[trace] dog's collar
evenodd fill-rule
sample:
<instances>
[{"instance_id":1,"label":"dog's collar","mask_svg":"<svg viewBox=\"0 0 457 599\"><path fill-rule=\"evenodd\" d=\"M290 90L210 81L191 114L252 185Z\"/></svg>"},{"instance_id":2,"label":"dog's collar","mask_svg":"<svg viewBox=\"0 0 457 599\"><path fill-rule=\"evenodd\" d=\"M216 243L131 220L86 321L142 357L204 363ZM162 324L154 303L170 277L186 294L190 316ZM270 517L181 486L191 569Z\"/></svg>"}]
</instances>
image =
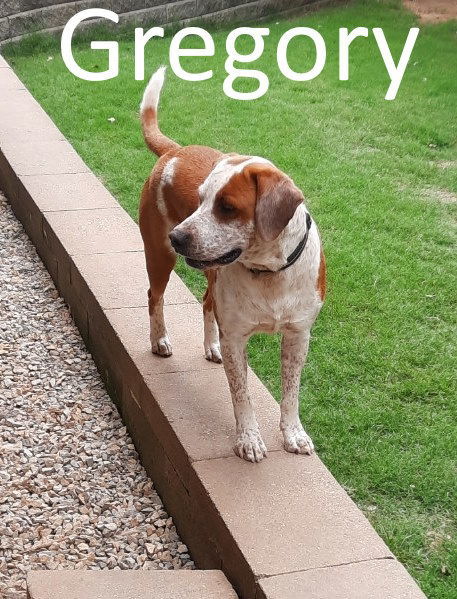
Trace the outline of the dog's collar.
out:
<instances>
[{"instance_id":1,"label":"dog's collar","mask_svg":"<svg viewBox=\"0 0 457 599\"><path fill-rule=\"evenodd\" d=\"M285 270L294 264L300 257L303 252L308 240L310 228L311 228L312 221L309 213L307 211L306 216L306 231L304 236L299 243L292 253L288 256L287 261L282 267L275 271L268 269L264 269L248 268L249 271L257 275L266 273L271 274L277 273Z\"/></svg>"}]
</instances>

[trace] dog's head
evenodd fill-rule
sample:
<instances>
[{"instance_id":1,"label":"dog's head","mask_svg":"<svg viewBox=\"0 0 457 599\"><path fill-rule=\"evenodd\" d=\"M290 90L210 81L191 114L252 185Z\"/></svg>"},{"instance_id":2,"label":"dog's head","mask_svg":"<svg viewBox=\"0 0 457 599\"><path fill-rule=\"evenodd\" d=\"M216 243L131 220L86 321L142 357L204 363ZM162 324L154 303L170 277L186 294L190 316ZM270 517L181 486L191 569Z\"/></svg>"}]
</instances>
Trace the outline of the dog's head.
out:
<instances>
[{"instance_id":1,"label":"dog's head","mask_svg":"<svg viewBox=\"0 0 457 599\"><path fill-rule=\"evenodd\" d=\"M199 189L201 204L195 212L170 232L170 240L175 250L186 258L186 262L195 268L203 269L222 266L234 262L256 241L272 241L278 237L293 216L297 208L303 201L303 195L290 178L265 159L239 156L226 158L219 162L210 173Z\"/></svg>"}]
</instances>

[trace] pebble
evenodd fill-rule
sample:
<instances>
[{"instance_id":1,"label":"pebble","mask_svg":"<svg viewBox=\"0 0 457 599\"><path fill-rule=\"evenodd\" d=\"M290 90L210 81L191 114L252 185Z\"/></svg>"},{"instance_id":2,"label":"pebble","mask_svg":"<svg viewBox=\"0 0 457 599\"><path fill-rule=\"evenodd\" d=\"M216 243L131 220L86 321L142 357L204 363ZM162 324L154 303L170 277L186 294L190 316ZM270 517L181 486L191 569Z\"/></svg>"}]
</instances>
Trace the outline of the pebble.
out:
<instances>
[{"instance_id":1,"label":"pebble","mask_svg":"<svg viewBox=\"0 0 457 599\"><path fill-rule=\"evenodd\" d=\"M5 599L26 599L26 573L33 569L194 569L194 564L140 462L130 437L105 389L90 355L85 348L69 313L24 231L0 193L0 598Z\"/></svg>"}]
</instances>

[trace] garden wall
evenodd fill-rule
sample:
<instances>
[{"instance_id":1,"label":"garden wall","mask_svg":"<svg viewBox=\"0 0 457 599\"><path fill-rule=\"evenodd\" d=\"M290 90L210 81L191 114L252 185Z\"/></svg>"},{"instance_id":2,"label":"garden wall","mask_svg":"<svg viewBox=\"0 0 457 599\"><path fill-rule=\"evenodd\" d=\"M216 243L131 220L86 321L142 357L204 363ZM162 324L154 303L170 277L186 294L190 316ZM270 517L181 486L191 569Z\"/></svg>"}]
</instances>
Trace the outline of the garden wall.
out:
<instances>
[{"instance_id":1,"label":"garden wall","mask_svg":"<svg viewBox=\"0 0 457 599\"><path fill-rule=\"evenodd\" d=\"M182 24L193 21L215 25L231 22L252 21L260 19L272 14L291 14L314 9L323 5L344 1L342 0L181 0L22 0L0 0L0 43L10 40L18 40L31 32L60 32L72 15L87 8L106 8L120 14L120 24L131 24L141 25L151 22L155 25ZM98 18L92 23L98 23Z\"/></svg>"}]
</instances>

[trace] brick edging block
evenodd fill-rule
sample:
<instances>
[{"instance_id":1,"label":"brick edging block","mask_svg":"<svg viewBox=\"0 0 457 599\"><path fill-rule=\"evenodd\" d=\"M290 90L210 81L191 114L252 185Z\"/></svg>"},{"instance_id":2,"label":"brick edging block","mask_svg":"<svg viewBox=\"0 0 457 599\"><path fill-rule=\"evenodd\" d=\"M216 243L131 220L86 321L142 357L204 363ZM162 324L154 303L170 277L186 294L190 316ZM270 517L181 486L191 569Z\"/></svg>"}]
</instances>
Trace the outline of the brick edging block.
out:
<instances>
[{"instance_id":1,"label":"brick edging block","mask_svg":"<svg viewBox=\"0 0 457 599\"><path fill-rule=\"evenodd\" d=\"M269 454L268 459L257 465L241 461L232 452L234 424L230 396L222 367L205 361L201 347L202 329L200 306L175 273L166 295L166 314L176 353L166 360L152 355L149 349L145 270L139 229L95 177L2 59L0 59L0 88L6 89L0 101L0 183L67 303L109 391L127 425L142 460L199 568L222 569L242 599L268 599L340 597L349 583L352 599L424 598L422 592L392 554L357 507L317 457L296 456L283 452L278 427L279 407L251 370L249 376ZM24 117L31 111L34 117L24 125ZM343 573L341 563L350 565Z\"/></svg>"},{"instance_id":2,"label":"brick edging block","mask_svg":"<svg viewBox=\"0 0 457 599\"><path fill-rule=\"evenodd\" d=\"M87 570L59 570L45 571L41 570L29 572L27 576L27 599L131 599L135 598L148 599L236 599L236 594L221 571L202 571L182 569L178 571L150 570L133 570L127 571L105 570L101 571Z\"/></svg>"}]
</instances>

